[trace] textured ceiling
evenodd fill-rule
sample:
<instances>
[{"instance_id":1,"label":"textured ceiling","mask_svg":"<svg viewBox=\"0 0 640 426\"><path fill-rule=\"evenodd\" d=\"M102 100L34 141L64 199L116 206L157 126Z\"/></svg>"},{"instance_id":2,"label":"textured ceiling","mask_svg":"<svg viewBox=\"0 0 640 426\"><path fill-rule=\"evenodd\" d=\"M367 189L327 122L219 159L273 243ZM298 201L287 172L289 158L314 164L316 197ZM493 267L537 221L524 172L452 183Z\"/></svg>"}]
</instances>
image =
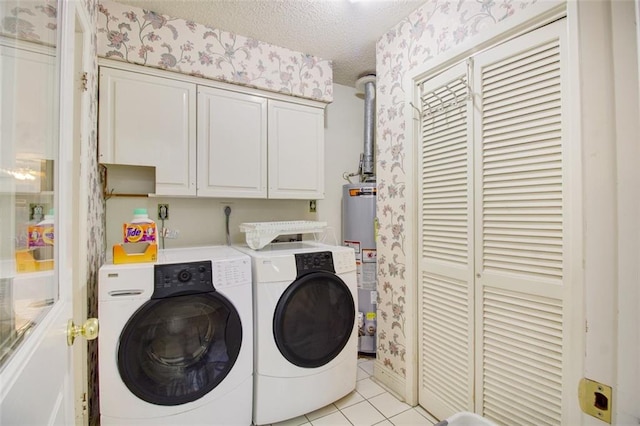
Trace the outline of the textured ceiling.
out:
<instances>
[{"instance_id":1,"label":"textured ceiling","mask_svg":"<svg viewBox=\"0 0 640 426\"><path fill-rule=\"evenodd\" d=\"M161 14L192 21L218 29L257 39L272 44L333 61L333 78L335 83L353 87L360 76L375 73L375 44L381 36L426 1L424 0L363 0L359 1L339 0L116 0L120 3L142 8Z\"/></svg>"}]
</instances>

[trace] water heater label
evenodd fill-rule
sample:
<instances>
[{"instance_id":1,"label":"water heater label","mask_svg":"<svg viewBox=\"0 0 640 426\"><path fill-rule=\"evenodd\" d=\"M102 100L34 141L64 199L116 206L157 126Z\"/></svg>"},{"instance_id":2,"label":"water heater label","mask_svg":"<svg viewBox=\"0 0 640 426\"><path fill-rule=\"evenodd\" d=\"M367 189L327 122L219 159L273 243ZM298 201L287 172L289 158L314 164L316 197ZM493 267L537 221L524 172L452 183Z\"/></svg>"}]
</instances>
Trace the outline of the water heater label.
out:
<instances>
[{"instance_id":1,"label":"water heater label","mask_svg":"<svg viewBox=\"0 0 640 426\"><path fill-rule=\"evenodd\" d=\"M375 187L362 187L360 188L353 188L349 189L349 194L351 197L358 196L369 196L376 195L377 193L377 188Z\"/></svg>"},{"instance_id":2,"label":"water heater label","mask_svg":"<svg viewBox=\"0 0 640 426\"><path fill-rule=\"evenodd\" d=\"M360 242L358 241L351 241L345 240L344 243L344 245L348 247L353 248L356 254L360 253Z\"/></svg>"},{"instance_id":3,"label":"water heater label","mask_svg":"<svg viewBox=\"0 0 640 426\"><path fill-rule=\"evenodd\" d=\"M375 290L377 282L376 267L376 263L363 263L362 266L360 279L361 279L361 288L369 290Z\"/></svg>"},{"instance_id":4,"label":"water heater label","mask_svg":"<svg viewBox=\"0 0 640 426\"><path fill-rule=\"evenodd\" d=\"M362 261L371 263L372 262L376 262L377 258L377 253L376 249L363 249L362 252Z\"/></svg>"}]
</instances>

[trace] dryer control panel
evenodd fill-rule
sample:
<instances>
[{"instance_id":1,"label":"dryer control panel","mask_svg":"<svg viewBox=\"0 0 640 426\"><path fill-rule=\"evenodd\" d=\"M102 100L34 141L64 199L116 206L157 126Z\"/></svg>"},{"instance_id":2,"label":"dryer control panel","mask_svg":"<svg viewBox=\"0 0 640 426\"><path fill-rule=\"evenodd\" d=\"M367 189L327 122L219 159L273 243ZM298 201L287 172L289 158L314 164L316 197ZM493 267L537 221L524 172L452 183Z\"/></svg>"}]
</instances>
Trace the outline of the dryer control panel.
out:
<instances>
[{"instance_id":1,"label":"dryer control panel","mask_svg":"<svg viewBox=\"0 0 640 426\"><path fill-rule=\"evenodd\" d=\"M323 251L325 252L302 253L295 254L297 275L299 276L310 272L319 271L327 271L335 274L335 270L333 262L333 254L329 251Z\"/></svg>"},{"instance_id":2,"label":"dryer control panel","mask_svg":"<svg viewBox=\"0 0 640 426\"><path fill-rule=\"evenodd\" d=\"M162 264L154 266L154 291L151 299L157 299L175 296L181 294L192 294L210 292L215 290L213 285L212 276L212 261L198 261L194 262L171 264Z\"/></svg>"}]
</instances>

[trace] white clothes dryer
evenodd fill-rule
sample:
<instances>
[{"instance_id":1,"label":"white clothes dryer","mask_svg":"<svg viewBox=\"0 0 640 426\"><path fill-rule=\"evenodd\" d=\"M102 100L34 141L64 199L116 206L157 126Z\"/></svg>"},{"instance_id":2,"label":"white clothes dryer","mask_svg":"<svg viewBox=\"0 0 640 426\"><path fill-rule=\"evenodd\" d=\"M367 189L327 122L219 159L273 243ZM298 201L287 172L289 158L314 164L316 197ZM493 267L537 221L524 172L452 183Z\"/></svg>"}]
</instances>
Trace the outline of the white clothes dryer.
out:
<instances>
[{"instance_id":1,"label":"white clothes dryer","mask_svg":"<svg viewBox=\"0 0 640 426\"><path fill-rule=\"evenodd\" d=\"M356 320L357 290L356 266L353 249L340 246L331 246L313 242L272 243L257 251L244 246L237 248L252 257L254 312L254 398L253 421L257 426L282 421L316 410L341 398L355 389L357 370L357 324Z\"/></svg>"},{"instance_id":2,"label":"white clothes dryer","mask_svg":"<svg viewBox=\"0 0 640 426\"><path fill-rule=\"evenodd\" d=\"M227 246L160 250L157 263L105 265L99 270L99 291L98 314L101 328L98 342L101 425L232 425L246 426L251 423L252 395L253 348L251 274L251 259L247 256Z\"/></svg>"}]
</instances>

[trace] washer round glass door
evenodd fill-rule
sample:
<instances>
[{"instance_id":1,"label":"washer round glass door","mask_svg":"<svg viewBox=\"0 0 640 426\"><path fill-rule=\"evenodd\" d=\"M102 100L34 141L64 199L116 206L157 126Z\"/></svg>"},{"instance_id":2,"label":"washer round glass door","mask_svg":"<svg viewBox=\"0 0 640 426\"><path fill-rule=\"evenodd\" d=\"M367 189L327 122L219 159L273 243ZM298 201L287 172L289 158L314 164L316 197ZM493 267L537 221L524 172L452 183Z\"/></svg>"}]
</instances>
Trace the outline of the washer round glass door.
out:
<instances>
[{"instance_id":1,"label":"washer round glass door","mask_svg":"<svg viewBox=\"0 0 640 426\"><path fill-rule=\"evenodd\" d=\"M215 388L230 372L239 354L242 340L242 325L236 309L225 297L215 292L153 299L146 303L131 317L120 336L117 359L120 376L131 392L143 400L153 404L169 406L182 404L197 400Z\"/></svg>"},{"instance_id":2,"label":"washer round glass door","mask_svg":"<svg viewBox=\"0 0 640 426\"><path fill-rule=\"evenodd\" d=\"M294 365L307 368L315 368L325 365L337 356L348 342L354 330L355 308L353 296L344 281L337 276L327 272L313 272L296 279L285 291L277 303L274 315L273 332L276 344L283 356Z\"/></svg>"}]
</instances>

